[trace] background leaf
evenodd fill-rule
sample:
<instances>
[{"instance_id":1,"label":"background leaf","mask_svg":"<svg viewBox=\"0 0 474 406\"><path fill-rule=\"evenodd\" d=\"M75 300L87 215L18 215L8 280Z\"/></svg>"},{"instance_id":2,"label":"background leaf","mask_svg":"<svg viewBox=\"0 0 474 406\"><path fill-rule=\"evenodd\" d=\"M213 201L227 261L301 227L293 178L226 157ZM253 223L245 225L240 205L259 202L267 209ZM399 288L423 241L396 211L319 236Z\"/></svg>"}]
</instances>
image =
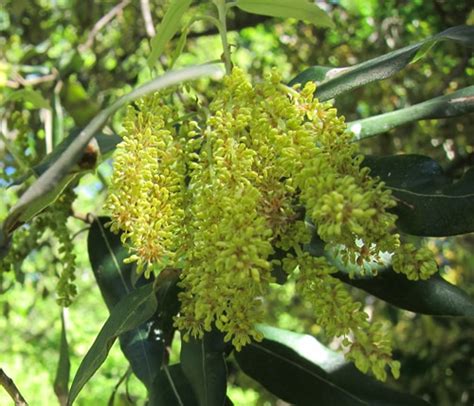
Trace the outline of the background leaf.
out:
<instances>
[{"instance_id":1,"label":"background leaf","mask_svg":"<svg viewBox=\"0 0 474 406\"><path fill-rule=\"evenodd\" d=\"M259 326L260 330L264 333L265 339L260 343L252 343L246 346L239 352L235 352L235 357L239 365L245 373L255 379L266 388L287 402L303 406L317 404L322 406L345 405L427 405L427 403L410 395L404 394L387 387L355 369L353 365L345 361L343 356L327 348L317 341L314 337L267 326Z\"/></svg>"},{"instance_id":2,"label":"background leaf","mask_svg":"<svg viewBox=\"0 0 474 406\"><path fill-rule=\"evenodd\" d=\"M22 100L31 103L35 109L46 108L44 109L49 109L50 105L49 101L44 98L40 92L35 90L29 89L21 89L17 90L10 94L6 101L11 101Z\"/></svg>"},{"instance_id":3,"label":"background leaf","mask_svg":"<svg viewBox=\"0 0 474 406\"><path fill-rule=\"evenodd\" d=\"M446 118L455 117L474 112L474 86L473 85L444 96L437 97L427 101L406 108L360 120L358 120L348 123L348 129L354 133L354 139L359 140L383 133L401 125L420 120Z\"/></svg>"},{"instance_id":4,"label":"background leaf","mask_svg":"<svg viewBox=\"0 0 474 406\"><path fill-rule=\"evenodd\" d=\"M164 16L162 21L157 30L156 34L151 41L151 52L147 62L149 67L152 69L156 62L163 52L166 45L173 37L179 29L182 17L190 6L192 0L172 0Z\"/></svg>"},{"instance_id":5,"label":"background leaf","mask_svg":"<svg viewBox=\"0 0 474 406\"><path fill-rule=\"evenodd\" d=\"M459 43L465 46L472 47L474 43L474 27L470 26L456 26L448 29L432 37L413 45L408 46L389 53L347 68L334 78L327 78L320 83L316 91L316 96L322 101L331 99L341 94L374 81L385 79L395 74L420 57L418 53L421 49L425 52L424 46L429 43L431 48L435 43L444 40L451 40ZM289 84L291 86L297 83L303 83L320 77L317 70L318 75L313 78L310 71L304 71L293 79Z\"/></svg>"},{"instance_id":6,"label":"background leaf","mask_svg":"<svg viewBox=\"0 0 474 406\"><path fill-rule=\"evenodd\" d=\"M180 358L182 370L189 381L201 406L223 406L225 402L227 382L227 371L224 353L225 347L222 334L215 331L205 334L203 338L198 340L192 338L187 342L182 341L181 354Z\"/></svg>"},{"instance_id":7,"label":"background leaf","mask_svg":"<svg viewBox=\"0 0 474 406\"><path fill-rule=\"evenodd\" d=\"M67 405L71 405L78 395L84 386L106 359L109 351L118 336L137 327L151 318L156 310L157 304L153 289L153 284L148 284L133 291L122 299L112 310L110 316L99 333L91 347L82 361L77 371L71 386L70 392Z\"/></svg>"},{"instance_id":8,"label":"background leaf","mask_svg":"<svg viewBox=\"0 0 474 406\"><path fill-rule=\"evenodd\" d=\"M245 12L273 17L292 18L310 22L317 26L334 28L335 26L331 19L326 13L313 3L311 3L306 0L236 0L236 6Z\"/></svg>"}]
</instances>

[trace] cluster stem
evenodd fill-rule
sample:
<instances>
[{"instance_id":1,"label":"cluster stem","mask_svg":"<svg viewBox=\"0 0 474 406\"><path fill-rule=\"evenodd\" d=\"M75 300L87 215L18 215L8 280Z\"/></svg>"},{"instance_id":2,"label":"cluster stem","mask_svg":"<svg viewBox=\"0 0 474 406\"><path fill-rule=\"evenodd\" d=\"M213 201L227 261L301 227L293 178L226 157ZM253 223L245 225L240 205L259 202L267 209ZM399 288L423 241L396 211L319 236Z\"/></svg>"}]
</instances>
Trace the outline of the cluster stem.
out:
<instances>
[{"instance_id":1,"label":"cluster stem","mask_svg":"<svg viewBox=\"0 0 474 406\"><path fill-rule=\"evenodd\" d=\"M219 25L217 26L220 34L223 47L223 56L226 72L228 74L230 74L232 69L231 55L227 37L227 27L226 16L228 8L225 0L213 0L218 12Z\"/></svg>"}]
</instances>

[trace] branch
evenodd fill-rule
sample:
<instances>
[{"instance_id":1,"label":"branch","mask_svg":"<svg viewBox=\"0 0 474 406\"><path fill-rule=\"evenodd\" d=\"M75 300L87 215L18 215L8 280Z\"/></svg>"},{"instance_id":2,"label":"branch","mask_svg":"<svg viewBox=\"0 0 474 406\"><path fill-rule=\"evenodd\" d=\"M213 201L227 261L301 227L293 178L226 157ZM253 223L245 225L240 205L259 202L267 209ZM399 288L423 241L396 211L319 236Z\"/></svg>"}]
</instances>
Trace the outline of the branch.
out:
<instances>
[{"instance_id":1,"label":"branch","mask_svg":"<svg viewBox=\"0 0 474 406\"><path fill-rule=\"evenodd\" d=\"M4 371L0 367L0 385L3 386L7 393L8 393L15 403L15 406L28 406L28 404L19 391L12 379L7 376Z\"/></svg>"},{"instance_id":2,"label":"branch","mask_svg":"<svg viewBox=\"0 0 474 406\"><path fill-rule=\"evenodd\" d=\"M152 38L156 35L156 33L151 14L149 0L140 0L143 19L144 19L146 32L149 37Z\"/></svg>"},{"instance_id":3,"label":"branch","mask_svg":"<svg viewBox=\"0 0 474 406\"><path fill-rule=\"evenodd\" d=\"M86 51L92 47L95 38L100 31L111 21L129 4L130 4L131 0L123 0L115 6L106 14L98 20L90 32L86 41L84 44L79 45L79 51L82 52Z\"/></svg>"}]
</instances>

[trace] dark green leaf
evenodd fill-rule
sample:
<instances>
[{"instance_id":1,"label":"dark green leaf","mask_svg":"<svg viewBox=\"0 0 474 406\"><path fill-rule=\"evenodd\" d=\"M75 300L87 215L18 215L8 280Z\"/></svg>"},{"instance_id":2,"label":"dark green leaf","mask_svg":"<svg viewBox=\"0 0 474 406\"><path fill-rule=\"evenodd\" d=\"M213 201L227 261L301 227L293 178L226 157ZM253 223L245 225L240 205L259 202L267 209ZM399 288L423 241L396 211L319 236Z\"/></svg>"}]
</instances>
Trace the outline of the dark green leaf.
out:
<instances>
[{"instance_id":1,"label":"dark green leaf","mask_svg":"<svg viewBox=\"0 0 474 406\"><path fill-rule=\"evenodd\" d=\"M343 356L328 349L320 343L313 337L267 326L259 326L260 330L264 333L265 339L260 343L251 343L235 354L236 360L245 373L255 379L271 392L287 402L301 406L312 406L316 404L321 406L366 405L427 405L424 401L409 395L401 393L387 387L355 369L352 364L346 362Z\"/></svg>"},{"instance_id":2,"label":"dark green leaf","mask_svg":"<svg viewBox=\"0 0 474 406\"><path fill-rule=\"evenodd\" d=\"M440 276L436 275L427 280L421 281L410 281L403 275L396 273L390 268L378 272L377 276L364 278L350 279L347 273L343 272L339 272L336 277L349 284L365 291L397 307L417 313L440 316L455 316L474 317L474 300L459 288L446 281Z\"/></svg>"},{"instance_id":3,"label":"dark green leaf","mask_svg":"<svg viewBox=\"0 0 474 406\"><path fill-rule=\"evenodd\" d=\"M159 26L155 35L151 41L151 52L148 59L148 67L153 68L156 62L161 55L168 41L170 41L179 29L180 27L181 20L184 14L189 8L192 0L172 0Z\"/></svg>"},{"instance_id":4,"label":"dark green leaf","mask_svg":"<svg viewBox=\"0 0 474 406\"><path fill-rule=\"evenodd\" d=\"M392 191L394 195L398 200L398 204L394 211L398 216L397 226L405 233L421 236L447 236L468 233L474 231L474 169L468 170L461 179L454 183L444 176L438 164L428 158L412 155L402 156L371 158L365 160L365 165L372 169L371 174L380 177Z\"/></svg>"},{"instance_id":5,"label":"dark green leaf","mask_svg":"<svg viewBox=\"0 0 474 406\"><path fill-rule=\"evenodd\" d=\"M202 340L192 339L188 342L182 342L181 353L180 357L182 369L189 381L198 399L200 406L223 406L226 398L227 371L224 354L225 347L223 341L222 335L216 332L206 333Z\"/></svg>"},{"instance_id":6,"label":"dark green leaf","mask_svg":"<svg viewBox=\"0 0 474 406\"><path fill-rule=\"evenodd\" d=\"M273 17L292 18L310 22L317 26L334 28L334 24L326 12L325 12L313 3L306 0L237 0L235 5L245 12Z\"/></svg>"},{"instance_id":7,"label":"dark green leaf","mask_svg":"<svg viewBox=\"0 0 474 406\"><path fill-rule=\"evenodd\" d=\"M64 309L61 312L61 335L59 357L58 365L55 378L54 385L54 391L59 401L60 405L65 405L67 400L69 389L70 367L69 348L67 338L66 325L64 315Z\"/></svg>"},{"instance_id":8,"label":"dark green leaf","mask_svg":"<svg viewBox=\"0 0 474 406\"><path fill-rule=\"evenodd\" d=\"M151 81L123 96L110 106L98 114L79 134L63 152L59 158L32 184L20 198L16 205L11 209L0 230L0 252L8 243L11 232L21 224L29 220L48 206L58 197L70 181L69 176L70 170L78 161L83 154L85 148L93 136L104 126L107 121L117 110L131 102L152 92L189 80L221 72L221 68L215 65L204 65L187 68L179 71L171 71Z\"/></svg>"},{"instance_id":9,"label":"dark green leaf","mask_svg":"<svg viewBox=\"0 0 474 406\"><path fill-rule=\"evenodd\" d=\"M474 111L474 86L470 86L445 96L437 97L428 101L395 111L348 123L348 129L354 133L354 139L359 140L383 133L404 124L419 120L445 118L460 116Z\"/></svg>"},{"instance_id":10,"label":"dark green leaf","mask_svg":"<svg viewBox=\"0 0 474 406\"><path fill-rule=\"evenodd\" d=\"M111 309L125 296L130 293L133 289L131 282L132 264L124 264L124 261L129 255L127 251L123 246L120 240L120 236L113 233L104 225L111 220L107 217L94 218L88 236L88 251L92 269L98 285L107 306Z\"/></svg>"},{"instance_id":11,"label":"dark green leaf","mask_svg":"<svg viewBox=\"0 0 474 406\"><path fill-rule=\"evenodd\" d=\"M389 187L401 188L414 191L435 192L451 182L445 175L441 166L431 158L426 156L414 154L406 154L402 155L376 156L365 156L362 165L370 168L372 177L378 177Z\"/></svg>"},{"instance_id":12,"label":"dark green leaf","mask_svg":"<svg viewBox=\"0 0 474 406\"><path fill-rule=\"evenodd\" d=\"M368 273L361 275L358 265L345 265L337 255L330 250L324 251L324 244L315 233L311 242L305 249L312 255L317 256L324 255L339 271L334 276L346 283L363 290L397 307L417 313L440 316L453 316L474 317L474 300L467 295L464 291L446 281L437 274L426 281L410 281L403 275L395 273L392 269L390 255L384 256L384 265L374 263L369 267L377 274ZM354 274L354 279L348 276Z\"/></svg>"},{"instance_id":13,"label":"dark green leaf","mask_svg":"<svg viewBox=\"0 0 474 406\"><path fill-rule=\"evenodd\" d=\"M110 221L108 217L95 218L89 232L88 241L88 249L91 265L98 285L109 310L112 310L117 303L134 289L131 282L133 270L132 264L124 264L123 260L128 257L127 251L122 245L119 236L110 232L104 225ZM162 337L154 333L153 322L149 321L130 331L124 333L119 337L121 349L129 361L134 373L146 386L150 388L161 367L165 350L165 342ZM158 309L163 306L162 300L158 299Z\"/></svg>"},{"instance_id":14,"label":"dark green leaf","mask_svg":"<svg viewBox=\"0 0 474 406\"><path fill-rule=\"evenodd\" d=\"M180 364L169 366L164 366L155 381L149 397L149 402L150 406L198 406L199 404L189 382L183 372Z\"/></svg>"},{"instance_id":15,"label":"dark green leaf","mask_svg":"<svg viewBox=\"0 0 474 406\"><path fill-rule=\"evenodd\" d=\"M68 405L71 405L84 386L102 364L105 360L111 347L119 335L136 328L151 318L156 311L157 303L153 288L153 284L148 284L133 291L128 295L121 299L119 303L113 308L109 317L86 355L82 361L74 378L71 388L68 400Z\"/></svg>"},{"instance_id":16,"label":"dark green leaf","mask_svg":"<svg viewBox=\"0 0 474 406\"><path fill-rule=\"evenodd\" d=\"M448 29L432 37L420 42L389 53L384 55L344 69L331 76L334 72L328 70L328 75L319 85L316 92L317 97L322 101L328 100L348 91L372 82L385 79L393 75L401 70L409 64L417 60L421 56L420 49L423 54L427 49L427 43L431 47L438 42L444 40L450 40L458 42L465 46L473 47L474 41L474 27L470 26L456 26ZM315 70L313 66L311 69L318 74L313 77L310 71L304 71L293 79L289 84L304 83L311 80L318 80L320 77L320 70Z\"/></svg>"}]
</instances>

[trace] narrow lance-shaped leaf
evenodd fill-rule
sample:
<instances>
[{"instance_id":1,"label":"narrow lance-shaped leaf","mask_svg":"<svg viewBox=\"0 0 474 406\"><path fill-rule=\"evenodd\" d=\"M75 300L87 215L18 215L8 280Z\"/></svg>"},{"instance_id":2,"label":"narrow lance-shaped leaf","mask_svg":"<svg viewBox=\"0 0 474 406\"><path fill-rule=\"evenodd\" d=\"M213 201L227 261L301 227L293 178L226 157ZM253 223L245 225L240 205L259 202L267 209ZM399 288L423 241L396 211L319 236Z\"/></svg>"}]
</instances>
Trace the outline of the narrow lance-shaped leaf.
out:
<instances>
[{"instance_id":1,"label":"narrow lance-shaped leaf","mask_svg":"<svg viewBox=\"0 0 474 406\"><path fill-rule=\"evenodd\" d=\"M110 315L88 352L82 361L76 373L71 387L67 405L71 405L85 385L106 359L111 347L119 335L131 330L142 324L151 318L156 311L157 303L153 288L153 284L149 284L133 291L122 299L112 310Z\"/></svg>"},{"instance_id":2,"label":"narrow lance-shaped leaf","mask_svg":"<svg viewBox=\"0 0 474 406\"><path fill-rule=\"evenodd\" d=\"M441 316L451 316L474 317L474 299L456 286L451 284L438 275L432 276L429 280L410 281L404 275L395 273L391 267L391 256L387 253L382 256L383 264L371 263L365 266L365 273L361 274L359 265L353 264L346 264L337 254L334 250L325 248L325 243L314 233L311 243L304 247L306 251L315 256L324 256L340 271L333 276L350 285L363 290L399 308L422 314Z\"/></svg>"},{"instance_id":3,"label":"narrow lance-shaped leaf","mask_svg":"<svg viewBox=\"0 0 474 406\"><path fill-rule=\"evenodd\" d=\"M427 280L410 281L403 275L395 273L390 267L379 272L375 277L369 276L365 278L357 278L351 279L346 272L340 272L334 275L346 283L363 290L397 307L417 313L438 316L451 316L474 317L474 299L458 287L449 283L440 276L436 275Z\"/></svg>"},{"instance_id":4,"label":"narrow lance-shaped leaf","mask_svg":"<svg viewBox=\"0 0 474 406\"><path fill-rule=\"evenodd\" d=\"M224 354L225 347L222 334L215 331L206 334L203 338L198 340L193 338L188 342L182 342L181 353L180 359L183 372L188 379L194 391L199 402L200 406L223 406L225 401L226 395L227 371Z\"/></svg>"},{"instance_id":5,"label":"narrow lance-shaped leaf","mask_svg":"<svg viewBox=\"0 0 474 406\"><path fill-rule=\"evenodd\" d=\"M82 155L85 148L91 139L105 124L114 113L123 106L152 92L189 80L221 72L221 68L215 65L202 65L181 70L169 72L160 77L153 80L123 96L110 106L97 115L78 135L61 155L26 191L20 198L16 205L11 209L0 230L0 248L8 244L10 234L19 224L26 222L53 202L67 184L67 177L71 169Z\"/></svg>"},{"instance_id":6,"label":"narrow lance-shaped leaf","mask_svg":"<svg viewBox=\"0 0 474 406\"><path fill-rule=\"evenodd\" d=\"M296 76L289 84L292 85L299 83L304 83L311 80L320 80L316 93L317 97L322 101L328 100L353 89L375 81L385 79L393 75L401 70L409 64L416 61L429 49L441 40L451 40L459 43L465 46L473 47L474 41L474 26L456 26L448 29L432 37L413 45L408 46L378 57L347 68L339 68L327 71L326 76L324 80L320 81L321 70L314 67L310 68ZM312 71L317 75L313 76Z\"/></svg>"},{"instance_id":7,"label":"narrow lance-shaped leaf","mask_svg":"<svg viewBox=\"0 0 474 406\"><path fill-rule=\"evenodd\" d=\"M401 125L419 120L445 118L454 117L474 112L474 85L447 95L438 97L406 108L360 120L355 121L348 123L348 129L354 133L354 139L359 140L383 133Z\"/></svg>"},{"instance_id":8,"label":"narrow lance-shaped leaf","mask_svg":"<svg viewBox=\"0 0 474 406\"><path fill-rule=\"evenodd\" d=\"M69 355L69 347L67 337L67 332L65 318L65 311L63 308L61 311L61 333L59 357L55 380L54 383L54 391L58 399L61 406L66 404L69 390L70 367L71 367Z\"/></svg>"},{"instance_id":9,"label":"narrow lance-shaped leaf","mask_svg":"<svg viewBox=\"0 0 474 406\"><path fill-rule=\"evenodd\" d=\"M134 289L131 282L134 270L132 265L123 263L124 259L128 257L128 253L121 243L120 236L112 233L104 225L111 220L107 217L95 218L88 235L88 249L91 265L98 285L109 310L112 310L117 303ZM154 322L149 321L119 336L121 350L127 358L135 374L145 385L149 390L160 370L165 350L165 342L150 331ZM161 300L158 298L158 307L162 306Z\"/></svg>"},{"instance_id":10,"label":"narrow lance-shaped leaf","mask_svg":"<svg viewBox=\"0 0 474 406\"><path fill-rule=\"evenodd\" d=\"M261 343L251 343L235 354L235 358L243 371L276 395L287 402L301 406L314 406L316 399L319 406L370 405L402 405L406 406L417 405L428 405L424 401L410 395L399 392L387 387L368 376L358 371L352 364L345 361L343 356L327 348L317 341L314 337L268 326L259 326L265 337Z\"/></svg>"},{"instance_id":11,"label":"narrow lance-shaped leaf","mask_svg":"<svg viewBox=\"0 0 474 406\"><path fill-rule=\"evenodd\" d=\"M151 41L151 52L147 61L150 68L153 68L156 62L161 55L168 41L170 41L180 28L181 20L184 14L188 9L192 1L193 0L172 0L164 16L162 21L157 30L156 34Z\"/></svg>"},{"instance_id":12,"label":"narrow lance-shaped leaf","mask_svg":"<svg viewBox=\"0 0 474 406\"><path fill-rule=\"evenodd\" d=\"M199 406L199 404L188 380L183 372L180 364L176 364L171 366L164 366L155 381L149 397L149 404L155 406Z\"/></svg>"},{"instance_id":13,"label":"narrow lance-shaped leaf","mask_svg":"<svg viewBox=\"0 0 474 406\"><path fill-rule=\"evenodd\" d=\"M365 165L371 167L371 175L380 177L392 191L399 202L394 210L398 217L397 225L403 232L414 235L440 237L474 232L474 169L468 170L461 179L454 183L438 171L430 173L434 168L439 167L433 160L428 159L420 160L419 156L401 156L394 157L366 158ZM408 162L418 160L418 172L407 173L407 169L411 167Z\"/></svg>"},{"instance_id":14,"label":"narrow lance-shaped leaf","mask_svg":"<svg viewBox=\"0 0 474 406\"><path fill-rule=\"evenodd\" d=\"M334 24L326 12L322 10L312 2L305 0L236 0L236 6L245 12L273 17L292 18L310 22L319 27L328 27L333 28Z\"/></svg>"}]
</instances>

